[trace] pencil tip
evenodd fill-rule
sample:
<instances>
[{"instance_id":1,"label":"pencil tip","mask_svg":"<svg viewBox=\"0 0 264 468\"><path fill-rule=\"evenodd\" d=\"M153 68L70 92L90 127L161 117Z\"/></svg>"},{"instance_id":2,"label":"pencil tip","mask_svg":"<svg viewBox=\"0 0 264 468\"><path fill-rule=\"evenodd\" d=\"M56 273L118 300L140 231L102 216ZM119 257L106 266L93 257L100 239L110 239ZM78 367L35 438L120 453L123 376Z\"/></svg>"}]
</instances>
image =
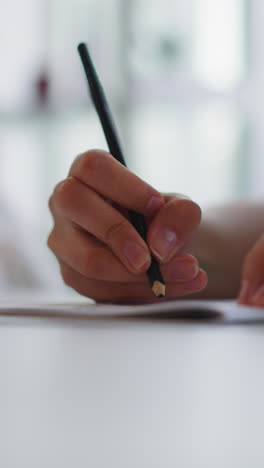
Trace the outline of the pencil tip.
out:
<instances>
[{"instance_id":1,"label":"pencil tip","mask_svg":"<svg viewBox=\"0 0 264 468\"><path fill-rule=\"evenodd\" d=\"M152 289L154 293L157 297L164 297L165 295L165 289L166 289L164 284L158 281L154 281L152 288Z\"/></svg>"}]
</instances>

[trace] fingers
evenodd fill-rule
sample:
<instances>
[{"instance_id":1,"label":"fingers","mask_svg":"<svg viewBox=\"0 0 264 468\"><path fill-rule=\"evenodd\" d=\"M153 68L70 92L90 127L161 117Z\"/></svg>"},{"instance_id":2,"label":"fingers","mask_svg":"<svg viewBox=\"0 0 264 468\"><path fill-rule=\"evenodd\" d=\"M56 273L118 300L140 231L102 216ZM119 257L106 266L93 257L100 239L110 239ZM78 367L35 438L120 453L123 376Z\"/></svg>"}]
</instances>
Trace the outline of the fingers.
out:
<instances>
[{"instance_id":1,"label":"fingers","mask_svg":"<svg viewBox=\"0 0 264 468\"><path fill-rule=\"evenodd\" d=\"M140 282L148 284L147 274L135 275L129 272L123 264L111 250L92 236L78 229L71 224L62 220L53 230L50 235L48 241L48 245L58 259L86 278L102 281L121 282L129 282L133 283ZM199 266L197 260L192 256L188 254L182 254L175 257L167 264L161 267L162 273L166 281L171 282L179 282L190 281L196 277L199 271Z\"/></svg>"},{"instance_id":2,"label":"fingers","mask_svg":"<svg viewBox=\"0 0 264 468\"><path fill-rule=\"evenodd\" d=\"M191 233L199 225L201 217L201 210L197 204L183 196L177 195L172 195L167 198L167 202L163 206L158 212L149 225L148 236L148 244L152 252L157 258L162 263L168 262L184 244Z\"/></svg>"},{"instance_id":3,"label":"fingers","mask_svg":"<svg viewBox=\"0 0 264 468\"><path fill-rule=\"evenodd\" d=\"M106 198L120 205L125 208L130 209L147 216L151 216L164 204L164 200L161 194L122 165L112 157L109 153L99 150L91 150L77 157L74 162L68 175L76 178L86 185Z\"/></svg>"},{"instance_id":4,"label":"fingers","mask_svg":"<svg viewBox=\"0 0 264 468\"><path fill-rule=\"evenodd\" d=\"M73 177L69 177L57 186L53 197L52 208L56 215L75 224L94 236L105 244L109 246L116 256L122 261L129 271L136 273L146 271L150 264L151 259L149 250L146 244L128 220L123 217L121 213L108 203L96 192L92 190Z\"/></svg>"},{"instance_id":5,"label":"fingers","mask_svg":"<svg viewBox=\"0 0 264 468\"><path fill-rule=\"evenodd\" d=\"M74 270L70 267L62 262L60 262L61 272L64 282L82 295L92 298L96 301L101 302L105 301L110 302L131 302L131 298L135 301L146 301L150 300L154 302L161 300L155 297L148 284L144 283L128 283L122 282L118 283L100 281L90 280ZM166 286L166 299L176 297L188 295L192 292L198 292L206 286L207 282L207 274L202 270L200 270L198 275L192 282L192 284L188 283L177 284L173 283L168 283Z\"/></svg>"},{"instance_id":6,"label":"fingers","mask_svg":"<svg viewBox=\"0 0 264 468\"><path fill-rule=\"evenodd\" d=\"M239 304L249 304L259 306L264 306L264 235L262 235L248 254L245 258L242 269L242 278L241 289L239 293L238 300Z\"/></svg>"},{"instance_id":7,"label":"fingers","mask_svg":"<svg viewBox=\"0 0 264 468\"><path fill-rule=\"evenodd\" d=\"M167 297L175 297L199 291L206 286L207 276L199 267L197 260L190 255L177 253L193 230L197 227L200 221L200 207L182 195L168 195L164 197L151 187L116 161L111 155L102 151L90 151L75 159L68 178L57 185L50 200L50 207L54 220L54 227L48 239L48 245L59 260L65 282L79 292L97 300L153 300L153 293L149 285L146 273L151 261L151 251L158 258L167 287ZM148 238L146 244L126 217L129 208L146 216L148 227Z\"/></svg>"},{"instance_id":8,"label":"fingers","mask_svg":"<svg viewBox=\"0 0 264 468\"><path fill-rule=\"evenodd\" d=\"M159 261L164 263L169 261L183 244L193 229L200 223L200 208L193 202L185 197L177 195L166 196L166 203L162 196L140 179L114 160L110 155L101 151L90 151L78 157L71 168L70 173L76 175L69 177L58 185L55 190L50 202L50 207L54 217L59 216L69 220L102 241L109 246L130 272L137 273L145 272L148 268L151 260L149 248L127 219L112 205L106 201L105 197L116 203L150 215L149 220L161 202L162 207L149 227L148 241L152 251Z\"/></svg>"},{"instance_id":9,"label":"fingers","mask_svg":"<svg viewBox=\"0 0 264 468\"><path fill-rule=\"evenodd\" d=\"M110 248L88 233L80 230L73 225L64 221L60 221L53 229L48 239L48 245L58 259L88 279L92 279L104 281L137 281L138 275L132 274L113 252ZM145 280L145 275L141 274L140 278Z\"/></svg>"}]
</instances>

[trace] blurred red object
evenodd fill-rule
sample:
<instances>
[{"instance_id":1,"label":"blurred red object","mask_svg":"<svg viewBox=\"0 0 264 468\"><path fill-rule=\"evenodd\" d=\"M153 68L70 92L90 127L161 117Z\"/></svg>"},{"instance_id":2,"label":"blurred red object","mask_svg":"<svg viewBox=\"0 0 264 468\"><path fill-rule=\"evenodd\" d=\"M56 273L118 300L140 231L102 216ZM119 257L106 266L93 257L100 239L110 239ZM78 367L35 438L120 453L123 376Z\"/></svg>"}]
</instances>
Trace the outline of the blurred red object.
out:
<instances>
[{"instance_id":1,"label":"blurred red object","mask_svg":"<svg viewBox=\"0 0 264 468\"><path fill-rule=\"evenodd\" d=\"M42 106L43 106L47 104L49 99L49 77L47 73L46 72L42 72L39 76L36 83L38 103Z\"/></svg>"}]
</instances>

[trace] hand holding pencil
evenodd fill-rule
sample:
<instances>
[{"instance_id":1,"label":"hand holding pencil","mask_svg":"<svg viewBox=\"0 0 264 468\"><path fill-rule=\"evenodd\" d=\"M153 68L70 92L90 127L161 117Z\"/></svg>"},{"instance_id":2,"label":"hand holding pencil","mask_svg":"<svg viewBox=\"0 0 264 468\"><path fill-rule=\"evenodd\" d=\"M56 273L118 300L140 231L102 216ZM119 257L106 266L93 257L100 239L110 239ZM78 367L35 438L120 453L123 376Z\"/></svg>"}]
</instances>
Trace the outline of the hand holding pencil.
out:
<instances>
[{"instance_id":1,"label":"hand holding pencil","mask_svg":"<svg viewBox=\"0 0 264 468\"><path fill-rule=\"evenodd\" d=\"M158 261L166 284L166 299L181 297L202 290L207 284L207 274L199 268L197 260L189 253L182 253L189 238L200 222L200 209L197 204L186 197L177 194L163 195L119 163L108 153L98 150L91 150L77 157L71 166L68 177L57 185L50 199L50 207L54 220L54 226L47 242L58 259L65 283L81 294L99 301L119 302L124 301L160 301L154 295L150 287L146 273L153 254ZM128 220L127 210L133 210L146 216L148 227L146 243Z\"/></svg>"},{"instance_id":2,"label":"hand holding pencil","mask_svg":"<svg viewBox=\"0 0 264 468\"><path fill-rule=\"evenodd\" d=\"M146 290L147 276L152 290L156 297L175 296L175 287L171 288L170 281L179 282L178 292L182 295L203 289L207 282L206 272L200 270L195 257L185 254L177 255L189 234L200 223L200 208L194 202L181 196L163 196L135 175L128 171L107 101L86 44L82 43L78 47L88 83L91 96L105 135L111 155L101 151L90 151L77 158L71 168L68 178L57 186L50 200L50 207L56 224L49 237L49 245L59 260L64 281L79 292L100 301L141 300L153 299ZM166 282L163 278L163 264L169 280L166 292Z\"/></svg>"}]
</instances>

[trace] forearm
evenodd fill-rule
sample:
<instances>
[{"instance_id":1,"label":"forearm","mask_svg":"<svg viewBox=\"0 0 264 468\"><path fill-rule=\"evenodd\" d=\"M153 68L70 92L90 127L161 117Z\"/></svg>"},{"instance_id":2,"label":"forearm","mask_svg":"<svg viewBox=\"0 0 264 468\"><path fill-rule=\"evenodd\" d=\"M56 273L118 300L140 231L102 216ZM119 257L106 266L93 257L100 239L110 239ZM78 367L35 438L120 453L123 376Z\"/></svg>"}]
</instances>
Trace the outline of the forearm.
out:
<instances>
[{"instance_id":1,"label":"forearm","mask_svg":"<svg viewBox=\"0 0 264 468\"><path fill-rule=\"evenodd\" d=\"M241 269L243 261L247 252L251 249L258 238L264 231L264 203L256 202L238 202L209 208L204 212L201 224L199 228L192 236L188 245L188 251L198 258L201 267L207 272L209 280L207 288L194 296L213 298L227 298L236 297L240 286Z\"/></svg>"}]
</instances>

